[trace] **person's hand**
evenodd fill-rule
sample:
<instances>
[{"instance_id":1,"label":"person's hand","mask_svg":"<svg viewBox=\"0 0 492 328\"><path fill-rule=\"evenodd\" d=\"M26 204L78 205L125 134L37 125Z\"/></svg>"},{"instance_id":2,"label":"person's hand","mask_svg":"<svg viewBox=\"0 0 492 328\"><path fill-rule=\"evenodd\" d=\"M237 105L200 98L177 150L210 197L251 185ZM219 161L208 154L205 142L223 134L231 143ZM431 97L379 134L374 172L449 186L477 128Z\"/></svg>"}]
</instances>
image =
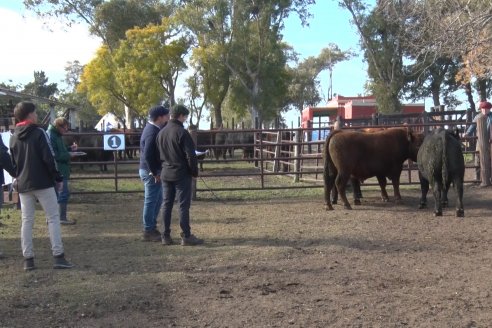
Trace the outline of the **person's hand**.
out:
<instances>
[{"instance_id":1,"label":"person's hand","mask_svg":"<svg viewBox=\"0 0 492 328\"><path fill-rule=\"evenodd\" d=\"M160 175L155 175L157 176L154 176L155 183L158 184L156 183L161 183Z\"/></svg>"},{"instance_id":2,"label":"person's hand","mask_svg":"<svg viewBox=\"0 0 492 328\"><path fill-rule=\"evenodd\" d=\"M56 182L56 189L58 192L62 192L63 190L63 181L59 182Z\"/></svg>"}]
</instances>

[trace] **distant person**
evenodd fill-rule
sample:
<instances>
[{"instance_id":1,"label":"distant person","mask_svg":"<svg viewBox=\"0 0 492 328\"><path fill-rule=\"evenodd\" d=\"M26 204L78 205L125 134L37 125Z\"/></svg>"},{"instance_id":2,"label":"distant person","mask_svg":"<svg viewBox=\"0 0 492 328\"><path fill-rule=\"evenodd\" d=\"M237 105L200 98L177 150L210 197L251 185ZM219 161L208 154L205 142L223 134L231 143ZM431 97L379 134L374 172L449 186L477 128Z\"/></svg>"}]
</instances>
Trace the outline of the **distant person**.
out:
<instances>
[{"instance_id":1,"label":"distant person","mask_svg":"<svg viewBox=\"0 0 492 328\"><path fill-rule=\"evenodd\" d=\"M171 236L171 217L174 201L177 194L179 207L181 234L181 245L186 246L192 246L202 244L204 241L198 238L191 233L189 210L190 209L192 192L192 178L198 177L198 164L195 150L195 146L190 134L184 127L184 123L188 118L190 112L184 105L174 105L171 111L171 119L165 128L160 131L157 137L157 145L160 155L160 159L162 163L162 169L160 177L163 185L163 214L164 228L162 240L163 244L168 245L173 243Z\"/></svg>"},{"instance_id":2,"label":"distant person","mask_svg":"<svg viewBox=\"0 0 492 328\"><path fill-rule=\"evenodd\" d=\"M492 114L490 111L492 107L492 103L485 101L480 101L479 106L481 112L474 117L473 123L468 129L466 133L467 136L472 136L476 132L477 137L476 150L479 156L475 156L475 164L481 168L477 174L477 178L479 177L481 181L480 187L486 187L492 184L491 178L492 176L491 144L492 140L492 129L490 128L492 120Z\"/></svg>"},{"instance_id":3,"label":"distant person","mask_svg":"<svg viewBox=\"0 0 492 328\"><path fill-rule=\"evenodd\" d=\"M3 142L3 141L0 135L0 182L2 187L5 182L4 171L5 170L13 177L15 177L15 170L13 166L11 158L8 152L8 149ZM0 194L0 211L3 205L3 192L1 196ZM0 258L2 258L3 254L0 250Z\"/></svg>"},{"instance_id":4,"label":"distant person","mask_svg":"<svg viewBox=\"0 0 492 328\"><path fill-rule=\"evenodd\" d=\"M144 184L143 228L143 241L161 241L161 234L157 228L157 219L162 203L162 186L160 178L161 170L161 165L159 153L156 142L157 135L169 120L169 109L161 105L150 108L149 112L149 121L143 129L140 141L140 154L139 175Z\"/></svg>"},{"instance_id":5,"label":"distant person","mask_svg":"<svg viewBox=\"0 0 492 328\"><path fill-rule=\"evenodd\" d=\"M54 152L55 160L59 170L63 177L63 187L61 191L57 192L58 202L60 217L60 223L63 225L71 225L76 224L76 220L69 220L67 217L67 207L70 196L68 181L70 177L70 164L71 158L70 151L77 151L77 146L75 143L69 146L66 146L62 137L69 129L69 122L65 118L61 117L54 120L53 124L50 124L47 130L47 133L50 139L51 145Z\"/></svg>"},{"instance_id":6,"label":"distant person","mask_svg":"<svg viewBox=\"0 0 492 328\"><path fill-rule=\"evenodd\" d=\"M36 200L40 203L45 213L49 231L52 253L54 260L53 269L64 269L73 268L72 264L65 259L61 233L60 219L55 186L61 191L63 183L63 177L58 170L51 145L46 132L37 125L37 116L35 104L28 102L19 102L14 109L14 113L17 123L10 141L10 150L14 167L17 184L16 188L20 197L22 222L21 231L21 242L24 259L24 270L28 271L35 269L34 261L33 236L33 230L35 214Z\"/></svg>"},{"instance_id":7,"label":"distant person","mask_svg":"<svg viewBox=\"0 0 492 328\"><path fill-rule=\"evenodd\" d=\"M333 130L340 130L342 127L342 119L340 115L339 114L336 118L336 119L333 126Z\"/></svg>"}]
</instances>

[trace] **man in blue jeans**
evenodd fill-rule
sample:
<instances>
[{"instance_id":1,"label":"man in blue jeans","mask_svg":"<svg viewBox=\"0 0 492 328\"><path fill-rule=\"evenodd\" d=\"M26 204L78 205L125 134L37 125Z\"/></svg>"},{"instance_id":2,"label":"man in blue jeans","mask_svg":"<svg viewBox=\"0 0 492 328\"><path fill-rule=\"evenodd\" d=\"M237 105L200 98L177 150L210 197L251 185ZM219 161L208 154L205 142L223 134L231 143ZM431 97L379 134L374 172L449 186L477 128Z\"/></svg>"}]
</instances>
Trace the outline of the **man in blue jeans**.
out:
<instances>
[{"instance_id":1,"label":"man in blue jeans","mask_svg":"<svg viewBox=\"0 0 492 328\"><path fill-rule=\"evenodd\" d=\"M164 193L163 206L163 212L164 230L162 238L162 244L167 245L174 244L170 234L171 216L175 198L177 195L179 208L181 233L181 245L186 246L192 246L202 244L204 241L191 234L189 211L191 203L192 187L192 178L198 177L198 163L195 151L195 146L190 134L184 127L183 123L186 121L190 112L184 105L174 105L171 111L171 119L165 128L160 131L156 140L162 164L161 179L163 186Z\"/></svg>"},{"instance_id":2,"label":"man in blue jeans","mask_svg":"<svg viewBox=\"0 0 492 328\"><path fill-rule=\"evenodd\" d=\"M144 184L143 229L143 241L161 241L161 233L156 229L157 219L162 202L162 185L160 180L161 168L161 164L159 156L159 152L156 145L156 137L159 132L166 124L169 119L169 109L159 105L151 108L149 111L149 121L142 133L140 143L140 154L139 175Z\"/></svg>"}]
</instances>

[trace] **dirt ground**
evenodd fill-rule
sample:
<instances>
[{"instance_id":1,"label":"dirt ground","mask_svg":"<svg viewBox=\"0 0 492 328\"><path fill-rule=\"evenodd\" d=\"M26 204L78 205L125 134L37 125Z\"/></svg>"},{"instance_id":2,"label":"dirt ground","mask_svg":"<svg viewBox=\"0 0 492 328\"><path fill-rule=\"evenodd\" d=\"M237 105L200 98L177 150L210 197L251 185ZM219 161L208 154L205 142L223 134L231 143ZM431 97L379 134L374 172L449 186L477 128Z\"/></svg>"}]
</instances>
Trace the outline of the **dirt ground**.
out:
<instances>
[{"instance_id":1,"label":"dirt ground","mask_svg":"<svg viewBox=\"0 0 492 328\"><path fill-rule=\"evenodd\" d=\"M67 271L52 271L46 227L38 212L35 243L37 271L23 273L20 252L18 212L3 213L0 246L6 256L0 262L0 327L492 327L492 187L484 189L469 185L465 188L465 219L456 218L452 207L445 210L443 217L434 217L431 209L417 210L419 192L415 189L402 189L403 204L381 203L377 191L364 191L363 203L350 212L337 205L334 211L325 212L321 195L310 199L296 198L290 190L290 198L270 195L264 201L197 201L192 204L192 231L206 240L205 246L196 247L168 246L140 241L140 225L141 195L97 196L75 196L70 209L71 216L78 219L78 225L62 227L67 255L78 267ZM178 221L173 218L173 238L178 239ZM450 205L454 206L454 192L450 192Z\"/></svg>"}]
</instances>

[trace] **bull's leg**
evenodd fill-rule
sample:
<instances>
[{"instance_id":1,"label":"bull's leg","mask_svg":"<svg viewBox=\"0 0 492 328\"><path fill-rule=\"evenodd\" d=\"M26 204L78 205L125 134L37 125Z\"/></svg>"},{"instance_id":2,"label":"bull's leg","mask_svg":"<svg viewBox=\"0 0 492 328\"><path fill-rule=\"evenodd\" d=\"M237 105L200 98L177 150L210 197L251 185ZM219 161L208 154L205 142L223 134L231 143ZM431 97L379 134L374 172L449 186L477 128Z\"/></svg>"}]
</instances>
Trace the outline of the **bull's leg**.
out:
<instances>
[{"instance_id":1,"label":"bull's leg","mask_svg":"<svg viewBox=\"0 0 492 328\"><path fill-rule=\"evenodd\" d=\"M392 185L393 185L395 201L397 202L401 201L402 198L400 192L399 188L400 182L399 183L400 178L400 174L399 174L396 176L392 177Z\"/></svg>"},{"instance_id":2,"label":"bull's leg","mask_svg":"<svg viewBox=\"0 0 492 328\"><path fill-rule=\"evenodd\" d=\"M351 178L352 190L353 188L354 205L361 205L360 197L361 193L360 188L360 180L355 178Z\"/></svg>"},{"instance_id":3,"label":"bull's leg","mask_svg":"<svg viewBox=\"0 0 492 328\"><path fill-rule=\"evenodd\" d=\"M456 217L464 217L463 195L463 179L459 178L455 178L454 180L455 190L457 195L456 206Z\"/></svg>"},{"instance_id":4,"label":"bull's leg","mask_svg":"<svg viewBox=\"0 0 492 328\"><path fill-rule=\"evenodd\" d=\"M330 199L330 195L332 191L332 190L336 190L336 188L334 188L335 179L335 175L333 173L329 173L325 171L323 176L324 180L324 188L325 208L327 210L333 210L332 204Z\"/></svg>"},{"instance_id":5,"label":"bull's leg","mask_svg":"<svg viewBox=\"0 0 492 328\"><path fill-rule=\"evenodd\" d=\"M331 190L331 203L333 204L337 204L338 200L338 192L336 187Z\"/></svg>"},{"instance_id":6,"label":"bull's leg","mask_svg":"<svg viewBox=\"0 0 492 328\"><path fill-rule=\"evenodd\" d=\"M421 196L420 203L418 208L421 209L426 208L427 206L427 194L429 190L429 181L422 176L419 171L419 177L421 189Z\"/></svg>"},{"instance_id":7,"label":"bull's leg","mask_svg":"<svg viewBox=\"0 0 492 328\"><path fill-rule=\"evenodd\" d=\"M441 203L443 208L446 208L448 205L448 192L450 187L451 181L448 181L444 187L442 192L441 199Z\"/></svg>"},{"instance_id":8,"label":"bull's leg","mask_svg":"<svg viewBox=\"0 0 492 328\"><path fill-rule=\"evenodd\" d=\"M443 186L441 182L437 182L436 180L433 185L433 193L435 201L435 207L434 216L442 216L442 210L441 197Z\"/></svg>"},{"instance_id":9,"label":"bull's leg","mask_svg":"<svg viewBox=\"0 0 492 328\"><path fill-rule=\"evenodd\" d=\"M381 197L383 202L387 202L389 201L389 197L386 190L387 181L385 176L377 176L377 178L381 191Z\"/></svg>"},{"instance_id":10,"label":"bull's leg","mask_svg":"<svg viewBox=\"0 0 492 328\"><path fill-rule=\"evenodd\" d=\"M349 179L349 176L345 174L341 174L339 171L338 174L335 180L335 184L338 190L339 195L344 205L345 209L352 209L350 205L346 196L346 189L347 183Z\"/></svg>"}]
</instances>

